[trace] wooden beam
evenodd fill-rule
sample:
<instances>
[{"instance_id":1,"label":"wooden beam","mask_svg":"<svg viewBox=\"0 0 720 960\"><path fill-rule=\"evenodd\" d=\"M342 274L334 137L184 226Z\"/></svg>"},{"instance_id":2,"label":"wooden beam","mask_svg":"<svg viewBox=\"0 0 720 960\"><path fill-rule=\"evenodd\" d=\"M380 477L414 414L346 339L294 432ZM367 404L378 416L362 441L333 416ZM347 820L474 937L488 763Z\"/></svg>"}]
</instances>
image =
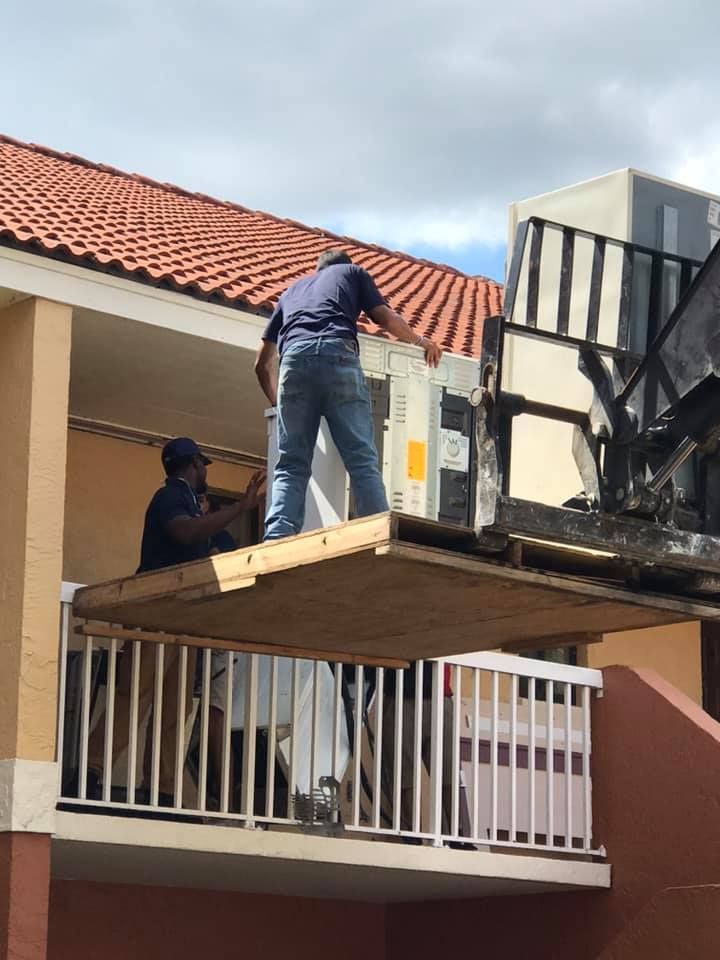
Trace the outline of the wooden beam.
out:
<instances>
[{"instance_id":1,"label":"wooden beam","mask_svg":"<svg viewBox=\"0 0 720 960\"><path fill-rule=\"evenodd\" d=\"M396 542L376 547L376 555L383 558L411 560L420 564L435 565L474 574L481 577L492 578L560 590L594 599L620 602L631 606L651 608L677 614L677 619L694 620L704 619L713 620L720 619L720 607L699 599L670 596L666 594L635 591L623 586L602 584L594 580L512 566L508 564L484 558L470 558L427 547L420 548Z\"/></svg>"},{"instance_id":2,"label":"wooden beam","mask_svg":"<svg viewBox=\"0 0 720 960\"><path fill-rule=\"evenodd\" d=\"M315 660L393 669L403 669L409 666L409 661L401 659L358 655L325 651L311 650L288 646L247 642L169 633L128 628L99 623L86 623L76 627L74 632L79 635L100 638L157 643L215 649L226 651L265 655L283 656L299 659Z\"/></svg>"},{"instance_id":3,"label":"wooden beam","mask_svg":"<svg viewBox=\"0 0 720 960\"><path fill-rule=\"evenodd\" d=\"M77 617L92 618L97 609L133 602L145 602L156 598L199 599L253 586L258 575L278 572L360 552L388 542L395 522L389 512L340 524L335 526L280 540L273 540L207 559L89 586L76 591L73 611Z\"/></svg>"},{"instance_id":4,"label":"wooden beam","mask_svg":"<svg viewBox=\"0 0 720 960\"><path fill-rule=\"evenodd\" d=\"M529 650L533 651L541 649L556 649L574 646L581 646L589 644L602 642L604 634L596 633L572 633L553 637L544 637L540 639L524 640L517 642L503 644L502 651L508 653L521 653Z\"/></svg>"},{"instance_id":5,"label":"wooden beam","mask_svg":"<svg viewBox=\"0 0 720 960\"><path fill-rule=\"evenodd\" d=\"M78 590L73 610L79 619L117 625L156 636L193 637L194 645L351 663L386 664L493 649L528 641L528 649L542 649L569 635L609 633L699 619L720 620L720 604L636 589L590 577L533 569L529 546L516 566L504 559L492 560L467 551L466 531L460 534L392 515L382 514L299 536L265 543L206 560ZM402 541L404 533L427 542L436 537L441 548Z\"/></svg>"},{"instance_id":6,"label":"wooden beam","mask_svg":"<svg viewBox=\"0 0 720 960\"><path fill-rule=\"evenodd\" d=\"M630 517L596 512L584 512L532 502L504 496L498 499L496 518L491 530L522 538L532 538L550 543L560 543L605 552L627 560L648 561L669 568L720 573L720 537L697 533Z\"/></svg>"}]
</instances>

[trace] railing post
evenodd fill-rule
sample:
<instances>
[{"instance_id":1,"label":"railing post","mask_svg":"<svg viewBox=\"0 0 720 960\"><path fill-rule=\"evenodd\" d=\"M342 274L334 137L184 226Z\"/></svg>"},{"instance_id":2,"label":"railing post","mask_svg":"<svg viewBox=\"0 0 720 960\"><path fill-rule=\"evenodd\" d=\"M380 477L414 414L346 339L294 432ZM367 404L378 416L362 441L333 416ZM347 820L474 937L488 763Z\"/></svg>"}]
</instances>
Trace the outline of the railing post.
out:
<instances>
[{"instance_id":1,"label":"railing post","mask_svg":"<svg viewBox=\"0 0 720 960\"><path fill-rule=\"evenodd\" d=\"M375 711L375 737L373 791L373 815L372 819L373 825L376 829L380 829L382 798L382 764L383 742L384 704L384 668L377 668L376 694L375 699L376 704Z\"/></svg>"},{"instance_id":2,"label":"railing post","mask_svg":"<svg viewBox=\"0 0 720 960\"><path fill-rule=\"evenodd\" d=\"M62 795L63 777L65 717L67 664L69 627L71 611L71 603L62 601L61 604L60 635L58 698L58 714L56 732L56 747L58 794Z\"/></svg>"},{"instance_id":3,"label":"railing post","mask_svg":"<svg viewBox=\"0 0 720 960\"><path fill-rule=\"evenodd\" d=\"M242 792L241 813L246 815L245 826L252 829L255 824L254 817L255 813L254 807L256 755L258 673L258 654L248 654L246 658L246 678L244 730L243 745Z\"/></svg>"},{"instance_id":4,"label":"railing post","mask_svg":"<svg viewBox=\"0 0 720 960\"><path fill-rule=\"evenodd\" d=\"M147 735L152 737L150 801L151 806L157 806L159 802L159 782L162 727L163 689L165 661L165 649L164 644L157 644L155 655L155 671L152 716L152 726ZM104 775L104 785L108 776ZM106 750L108 745L106 736ZM114 698L114 688L112 692Z\"/></svg>"},{"instance_id":5,"label":"railing post","mask_svg":"<svg viewBox=\"0 0 720 960\"><path fill-rule=\"evenodd\" d=\"M430 783L431 787L430 798L430 831L433 835L433 846L441 846L443 829L442 817L443 813L443 748L444 744L443 717L443 681L444 661L435 660L432 665L433 674L432 680L431 756Z\"/></svg>"},{"instance_id":6,"label":"railing post","mask_svg":"<svg viewBox=\"0 0 720 960\"><path fill-rule=\"evenodd\" d=\"M200 734L199 757L198 786L198 809L204 812L207 808L207 786L208 764L209 732L209 715L212 661L212 653L211 649L204 649L202 657L202 687L200 707Z\"/></svg>"}]
</instances>

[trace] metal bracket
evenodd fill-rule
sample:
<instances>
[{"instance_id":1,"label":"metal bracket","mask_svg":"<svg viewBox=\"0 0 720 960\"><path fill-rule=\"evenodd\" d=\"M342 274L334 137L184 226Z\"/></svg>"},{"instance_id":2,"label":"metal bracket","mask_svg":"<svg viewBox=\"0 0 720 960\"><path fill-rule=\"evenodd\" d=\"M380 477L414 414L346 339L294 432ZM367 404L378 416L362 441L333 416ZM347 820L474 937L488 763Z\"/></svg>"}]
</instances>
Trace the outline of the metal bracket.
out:
<instances>
[{"instance_id":1,"label":"metal bracket","mask_svg":"<svg viewBox=\"0 0 720 960\"><path fill-rule=\"evenodd\" d=\"M477 534L495 522L496 508L498 492L498 466L495 440L488 428L488 412L487 394L483 394L477 406L475 421L475 430L477 465L474 527Z\"/></svg>"}]
</instances>

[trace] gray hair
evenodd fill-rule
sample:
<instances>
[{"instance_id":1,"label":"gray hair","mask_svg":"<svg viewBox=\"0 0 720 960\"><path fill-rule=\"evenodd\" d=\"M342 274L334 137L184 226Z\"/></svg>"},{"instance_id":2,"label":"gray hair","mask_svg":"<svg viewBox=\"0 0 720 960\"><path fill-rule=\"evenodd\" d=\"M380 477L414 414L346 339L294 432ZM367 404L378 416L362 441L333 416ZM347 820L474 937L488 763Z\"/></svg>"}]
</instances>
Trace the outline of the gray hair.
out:
<instances>
[{"instance_id":1,"label":"gray hair","mask_svg":"<svg viewBox=\"0 0 720 960\"><path fill-rule=\"evenodd\" d=\"M344 251L337 249L329 249L321 253L318 258L317 265L317 270L319 271L331 265L342 264L351 264L352 260Z\"/></svg>"}]
</instances>

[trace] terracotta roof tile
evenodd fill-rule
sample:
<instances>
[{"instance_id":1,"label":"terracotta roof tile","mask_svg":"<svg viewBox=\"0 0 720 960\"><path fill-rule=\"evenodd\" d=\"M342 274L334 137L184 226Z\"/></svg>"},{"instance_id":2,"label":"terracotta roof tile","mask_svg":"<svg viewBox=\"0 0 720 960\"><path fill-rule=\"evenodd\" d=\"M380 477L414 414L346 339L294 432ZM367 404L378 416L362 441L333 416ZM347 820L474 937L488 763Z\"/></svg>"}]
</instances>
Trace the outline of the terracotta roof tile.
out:
<instances>
[{"instance_id":1,"label":"terracotta roof tile","mask_svg":"<svg viewBox=\"0 0 720 960\"><path fill-rule=\"evenodd\" d=\"M455 269L382 248L186 190L40 146L22 143L0 135L0 242L19 246L98 269L110 270L144 282L158 283L193 296L267 313L290 282L313 270L319 252L332 247L344 248L354 261L367 268L388 300L421 333L433 336L452 352L478 356L483 318L501 311L502 285L485 278L468 276ZM385 335L364 317L360 327L367 332Z\"/></svg>"}]
</instances>

